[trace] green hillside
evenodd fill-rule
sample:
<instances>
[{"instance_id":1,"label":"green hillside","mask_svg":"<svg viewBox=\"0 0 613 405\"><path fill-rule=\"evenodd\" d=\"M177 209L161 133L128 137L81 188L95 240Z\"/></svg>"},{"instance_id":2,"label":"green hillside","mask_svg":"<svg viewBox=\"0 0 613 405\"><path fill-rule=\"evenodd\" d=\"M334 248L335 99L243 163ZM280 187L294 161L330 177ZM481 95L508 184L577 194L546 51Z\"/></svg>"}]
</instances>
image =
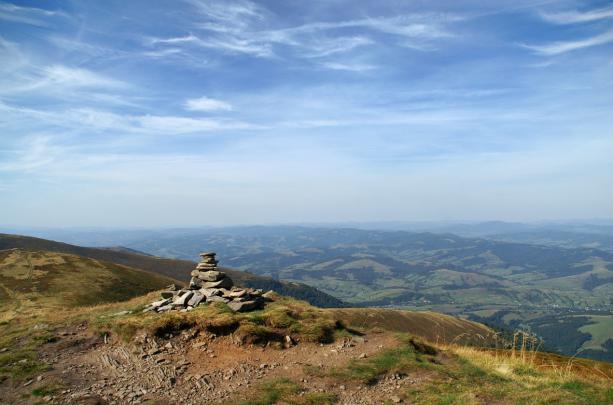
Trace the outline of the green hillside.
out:
<instances>
[{"instance_id":1,"label":"green hillside","mask_svg":"<svg viewBox=\"0 0 613 405\"><path fill-rule=\"evenodd\" d=\"M0 302L4 308L19 312L35 308L64 308L94 305L104 303L122 301L154 291L176 282L174 279L145 271L117 264L69 254L40 251L30 251L19 249L0 250Z\"/></svg>"}]
</instances>

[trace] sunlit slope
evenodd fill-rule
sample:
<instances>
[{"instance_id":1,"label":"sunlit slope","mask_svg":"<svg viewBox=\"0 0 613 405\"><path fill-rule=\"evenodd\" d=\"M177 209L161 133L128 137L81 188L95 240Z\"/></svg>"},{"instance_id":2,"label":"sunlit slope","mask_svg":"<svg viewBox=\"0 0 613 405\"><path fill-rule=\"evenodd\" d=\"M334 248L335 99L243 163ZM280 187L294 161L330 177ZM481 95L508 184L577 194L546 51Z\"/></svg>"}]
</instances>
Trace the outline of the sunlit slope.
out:
<instances>
[{"instance_id":1,"label":"sunlit slope","mask_svg":"<svg viewBox=\"0 0 613 405\"><path fill-rule=\"evenodd\" d=\"M29 251L18 249L0 250L0 302L2 309L17 311L39 308L66 308L126 300L162 288L176 281L171 278L125 266L75 255L43 251Z\"/></svg>"},{"instance_id":2,"label":"sunlit slope","mask_svg":"<svg viewBox=\"0 0 613 405\"><path fill-rule=\"evenodd\" d=\"M122 265L143 270L179 280L178 282L185 283L189 280L189 275L197 263L187 260L171 259L153 256L128 249L119 247L109 248L96 248L84 247L38 238L7 234L0 234L0 250L16 248L35 251L41 250L45 251L72 254ZM236 284L254 288L259 288L267 290L272 289L281 294L305 300L317 306L324 307L339 307L344 306L344 302L313 287L300 283L279 281L271 278L224 267L224 258L220 258L222 262L220 268L230 276ZM201 250L208 246L202 245Z\"/></svg>"},{"instance_id":3,"label":"sunlit slope","mask_svg":"<svg viewBox=\"0 0 613 405\"><path fill-rule=\"evenodd\" d=\"M427 311L412 311L375 308L346 308L329 310L335 318L341 320L350 327L359 328L378 328L383 330L395 332L410 333L433 342L450 342L456 339L466 338L477 343L478 340L488 340L495 331L482 324L451 316Z\"/></svg>"}]
</instances>

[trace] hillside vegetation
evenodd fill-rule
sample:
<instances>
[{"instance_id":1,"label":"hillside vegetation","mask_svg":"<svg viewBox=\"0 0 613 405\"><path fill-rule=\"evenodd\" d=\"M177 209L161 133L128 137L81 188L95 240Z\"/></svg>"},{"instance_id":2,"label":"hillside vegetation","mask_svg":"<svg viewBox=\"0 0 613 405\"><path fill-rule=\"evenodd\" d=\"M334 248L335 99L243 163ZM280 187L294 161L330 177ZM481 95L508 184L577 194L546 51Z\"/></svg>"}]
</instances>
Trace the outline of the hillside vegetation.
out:
<instances>
[{"instance_id":1,"label":"hillside vegetation","mask_svg":"<svg viewBox=\"0 0 613 405\"><path fill-rule=\"evenodd\" d=\"M177 281L171 278L113 263L68 254L40 251L30 251L18 249L0 250L0 300L6 317L7 310L23 314L29 310L46 310L82 306L89 306L103 303L123 301L159 289Z\"/></svg>"}]
</instances>

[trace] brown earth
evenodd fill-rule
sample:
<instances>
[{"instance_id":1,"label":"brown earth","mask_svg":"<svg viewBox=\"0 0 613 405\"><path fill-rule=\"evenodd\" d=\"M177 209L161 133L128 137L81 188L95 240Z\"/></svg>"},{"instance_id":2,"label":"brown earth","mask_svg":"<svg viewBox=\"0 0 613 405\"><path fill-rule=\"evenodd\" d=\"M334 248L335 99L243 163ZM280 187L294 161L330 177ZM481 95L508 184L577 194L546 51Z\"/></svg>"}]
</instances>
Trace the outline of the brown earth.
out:
<instances>
[{"instance_id":1,"label":"brown earth","mask_svg":"<svg viewBox=\"0 0 613 405\"><path fill-rule=\"evenodd\" d=\"M342 366L352 359L369 357L385 348L393 347L399 343L391 333L371 333L331 344L300 343L285 349L238 344L231 335L218 337L205 332L186 331L168 339L160 339L140 334L132 345L113 339L91 335L85 324L56 332L58 341L43 346L40 353L41 359L51 364L52 369L24 383L4 381L0 386L6 404L30 404L41 400L61 404L125 404L129 403L186 404L233 403L233 399L243 396L264 380L287 378L300 383L305 392L319 392L336 393L339 404L378 404L390 399L402 389L428 378L423 370L411 375L390 375L371 385L358 382L345 381L341 384L338 379L313 375L309 370L316 369L324 375L334 367ZM38 389L43 398L29 396ZM45 395L45 389L53 389L52 393Z\"/></svg>"}]
</instances>

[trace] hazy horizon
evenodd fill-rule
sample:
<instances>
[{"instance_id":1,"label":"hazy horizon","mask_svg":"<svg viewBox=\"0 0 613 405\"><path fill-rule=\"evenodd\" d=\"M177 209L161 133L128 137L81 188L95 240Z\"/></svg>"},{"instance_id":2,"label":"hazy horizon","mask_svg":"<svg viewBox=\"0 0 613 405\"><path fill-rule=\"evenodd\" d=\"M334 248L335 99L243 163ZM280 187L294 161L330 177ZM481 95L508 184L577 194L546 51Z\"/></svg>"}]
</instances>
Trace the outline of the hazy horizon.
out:
<instances>
[{"instance_id":1,"label":"hazy horizon","mask_svg":"<svg viewBox=\"0 0 613 405\"><path fill-rule=\"evenodd\" d=\"M223 1L187 0L174 2L148 1L117 2L0 1L0 225L28 227L188 227L254 224L447 221L571 221L613 217L613 7L607 1L538 1L534 0L403 2L330 1L288 4L282 1Z\"/></svg>"}]
</instances>

